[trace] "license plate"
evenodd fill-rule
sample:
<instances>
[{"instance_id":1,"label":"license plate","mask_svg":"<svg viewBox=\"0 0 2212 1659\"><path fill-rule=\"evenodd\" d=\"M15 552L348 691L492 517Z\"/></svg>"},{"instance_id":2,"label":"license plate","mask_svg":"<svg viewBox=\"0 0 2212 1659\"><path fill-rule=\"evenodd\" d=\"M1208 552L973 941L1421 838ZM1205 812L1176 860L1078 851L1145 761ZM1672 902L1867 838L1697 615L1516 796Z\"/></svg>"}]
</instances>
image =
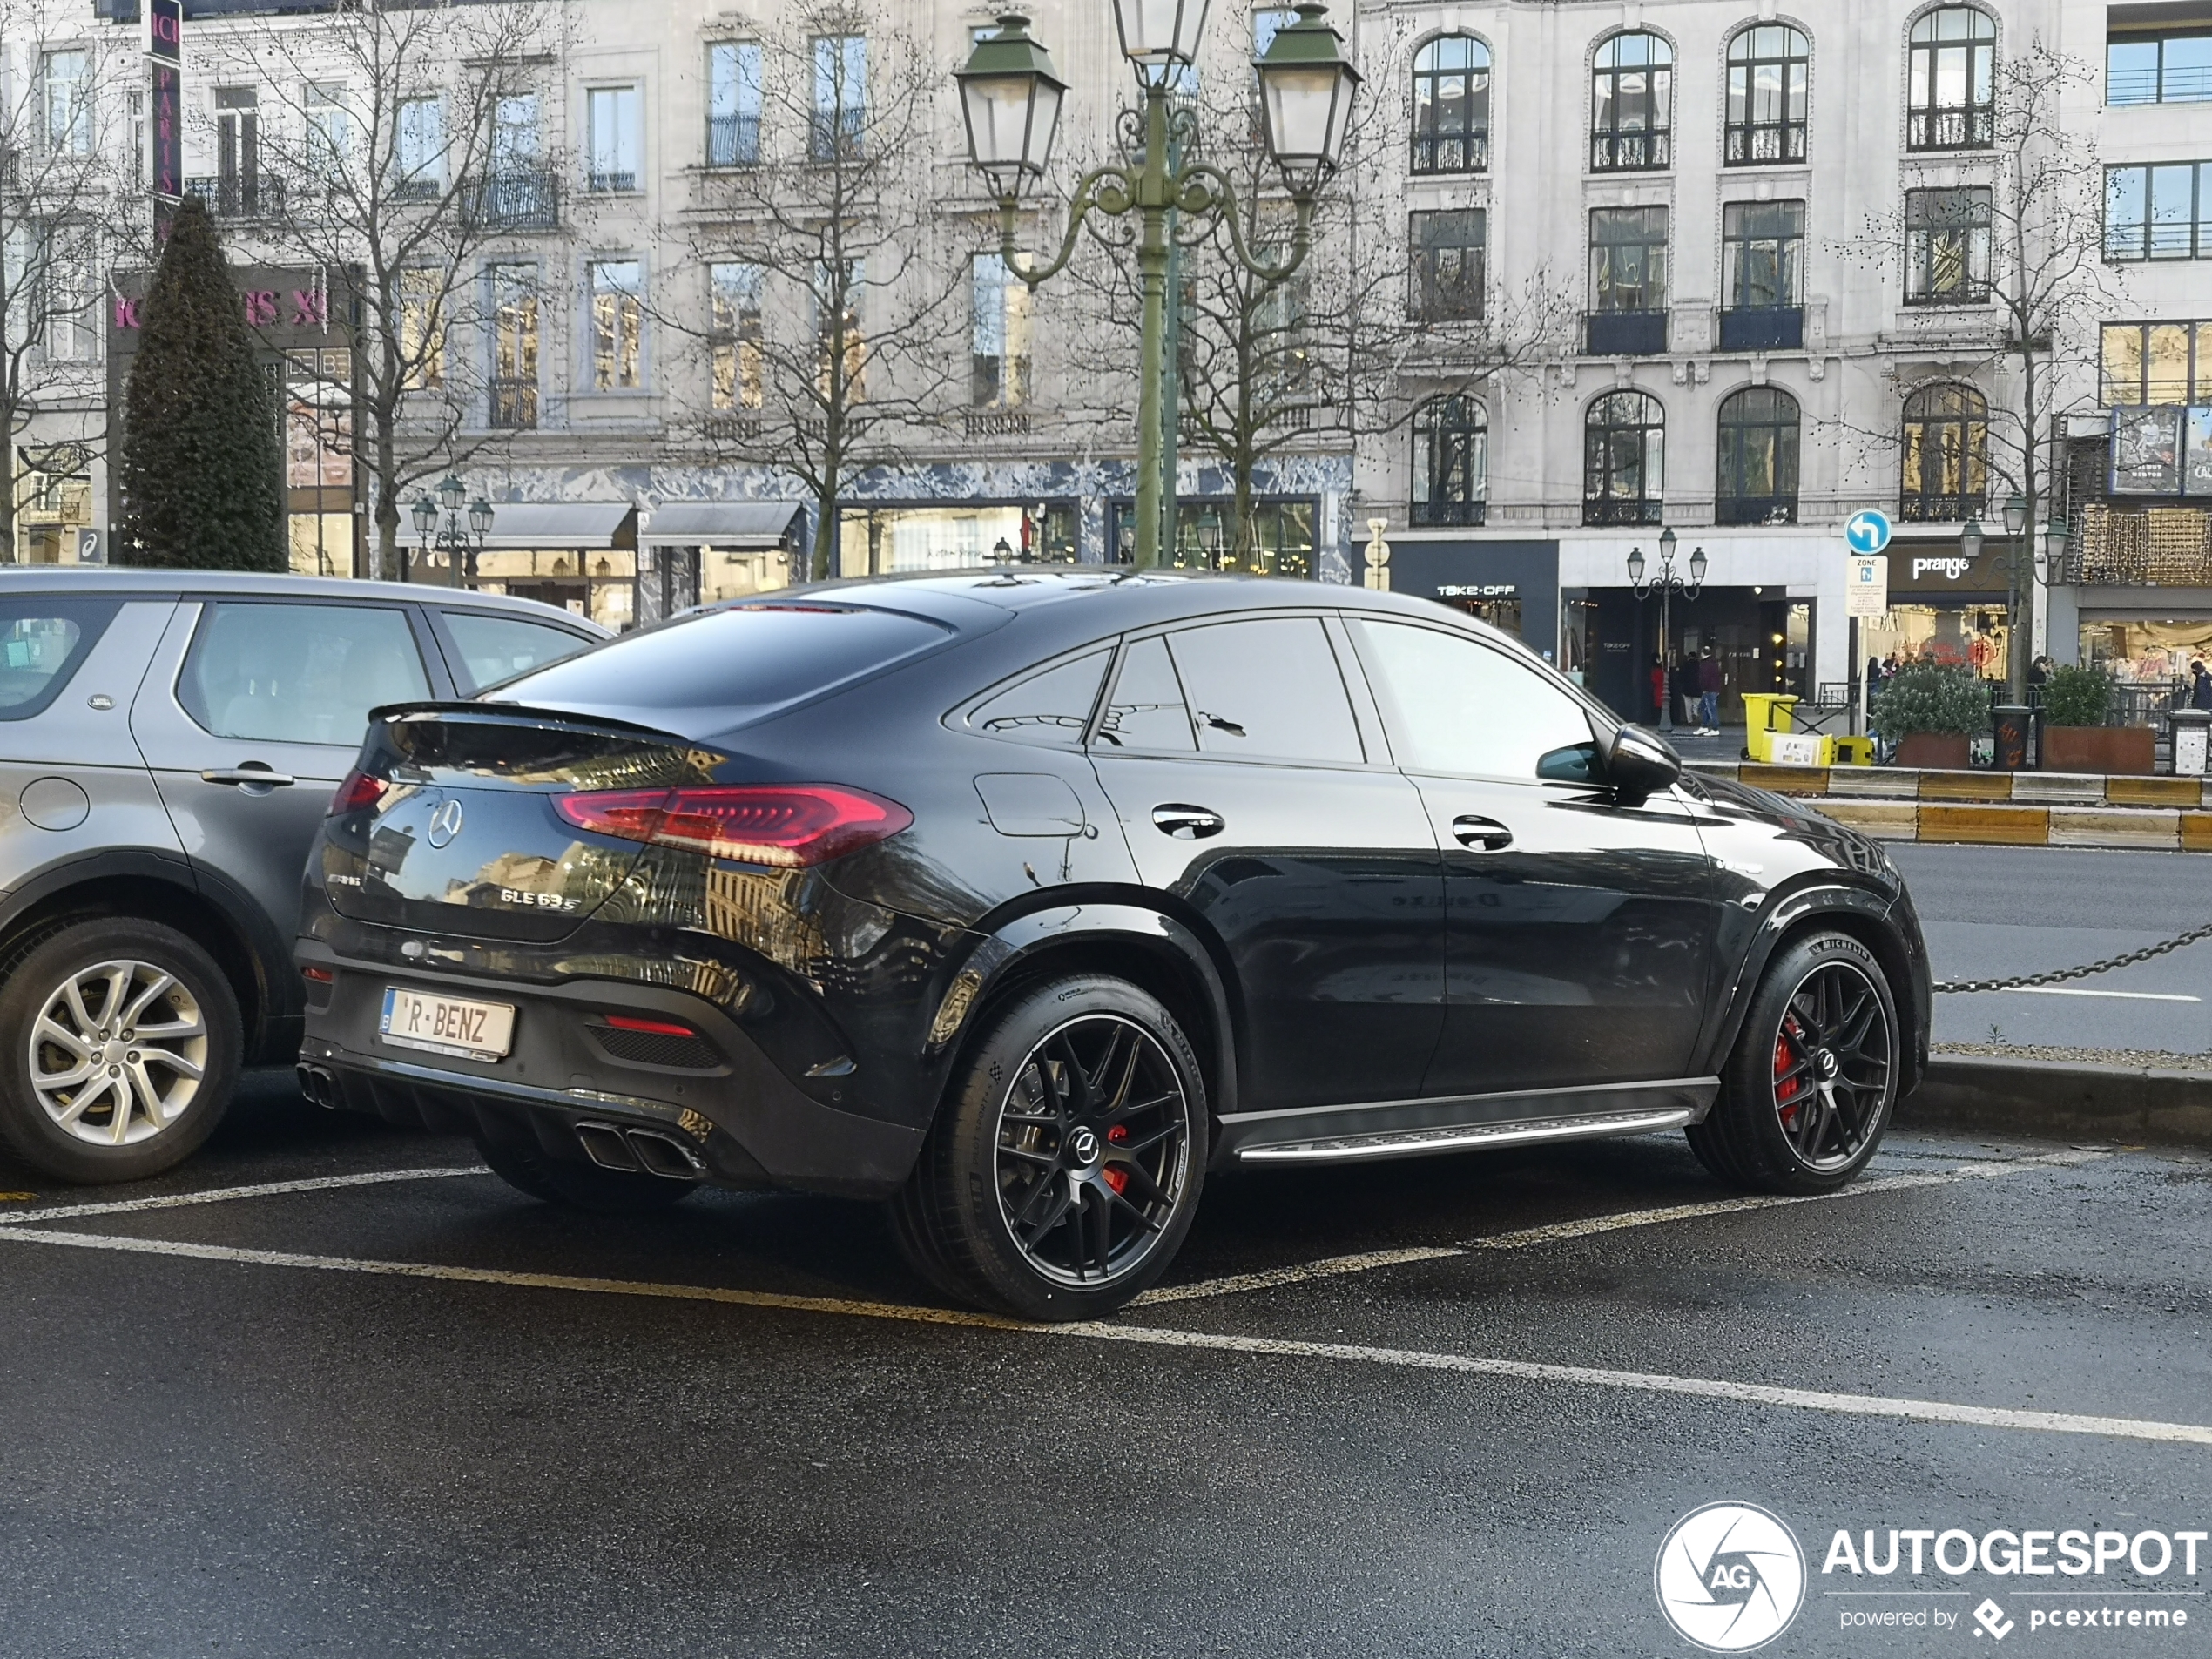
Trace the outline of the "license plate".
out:
<instances>
[{"instance_id":1,"label":"license plate","mask_svg":"<svg viewBox=\"0 0 2212 1659\"><path fill-rule=\"evenodd\" d=\"M386 988L378 1032L383 1042L395 1046L484 1060L497 1060L510 1051L515 1010L513 1006L434 995L396 987Z\"/></svg>"}]
</instances>

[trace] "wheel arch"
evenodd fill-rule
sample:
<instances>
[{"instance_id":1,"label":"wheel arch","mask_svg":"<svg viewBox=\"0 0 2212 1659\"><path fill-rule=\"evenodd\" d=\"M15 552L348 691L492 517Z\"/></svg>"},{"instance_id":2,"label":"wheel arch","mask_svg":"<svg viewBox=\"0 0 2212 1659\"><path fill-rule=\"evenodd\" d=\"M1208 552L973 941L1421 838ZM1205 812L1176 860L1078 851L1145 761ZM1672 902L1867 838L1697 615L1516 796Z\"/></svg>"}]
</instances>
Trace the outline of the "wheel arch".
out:
<instances>
[{"instance_id":1,"label":"wheel arch","mask_svg":"<svg viewBox=\"0 0 2212 1659\"><path fill-rule=\"evenodd\" d=\"M1900 1097L1918 1083L1920 1056L1925 1053L1927 1014L1918 993L1912 957L1892 916L1892 899L1864 888L1841 883L1797 888L1770 905L1737 973L1728 1006L1707 1048L1709 1069L1724 1069L1737 1044L1757 987L1774 957L1804 934L1826 928L1849 934L1869 949L1887 977L1901 1026L1899 1035L1906 1074L1898 1090Z\"/></svg>"},{"instance_id":2,"label":"wheel arch","mask_svg":"<svg viewBox=\"0 0 2212 1659\"><path fill-rule=\"evenodd\" d=\"M281 992L269 981L266 940L257 950L253 927L233 907L199 886L190 866L145 853L113 853L71 861L40 873L9 894L0 911L0 953L11 954L30 938L76 921L135 916L163 923L190 937L214 957L238 1000L247 1060L262 1053L284 1011Z\"/></svg>"},{"instance_id":3,"label":"wheel arch","mask_svg":"<svg viewBox=\"0 0 2212 1659\"><path fill-rule=\"evenodd\" d=\"M1126 979L1160 1001L1182 1027L1199 1061L1211 1116L1234 1111L1241 1031L1220 970L1197 934L1171 916L1137 904L1083 904L1031 912L1008 920L985 935L952 978L933 1015L929 1046L945 1057L946 1088L959 1076L959 1063L1008 1001L1044 980L1076 973L1103 973Z\"/></svg>"}]
</instances>

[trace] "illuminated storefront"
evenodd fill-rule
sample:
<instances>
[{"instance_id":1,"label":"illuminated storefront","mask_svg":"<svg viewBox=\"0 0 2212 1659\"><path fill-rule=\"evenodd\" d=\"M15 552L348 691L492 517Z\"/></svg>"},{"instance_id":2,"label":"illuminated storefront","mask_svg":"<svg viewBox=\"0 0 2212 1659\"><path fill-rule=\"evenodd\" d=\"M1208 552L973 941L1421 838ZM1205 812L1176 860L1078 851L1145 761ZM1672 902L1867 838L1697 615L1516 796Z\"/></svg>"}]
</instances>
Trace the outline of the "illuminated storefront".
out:
<instances>
[{"instance_id":1,"label":"illuminated storefront","mask_svg":"<svg viewBox=\"0 0 2212 1659\"><path fill-rule=\"evenodd\" d=\"M1891 609L1885 617L1861 619L1858 652L1861 661L1874 658L1968 668L1983 678L1997 680L2007 676L2011 632L2007 591L2009 550L2001 533L1992 535L1977 555L1969 559L1958 542L1913 542L1901 538L1888 549Z\"/></svg>"}]
</instances>

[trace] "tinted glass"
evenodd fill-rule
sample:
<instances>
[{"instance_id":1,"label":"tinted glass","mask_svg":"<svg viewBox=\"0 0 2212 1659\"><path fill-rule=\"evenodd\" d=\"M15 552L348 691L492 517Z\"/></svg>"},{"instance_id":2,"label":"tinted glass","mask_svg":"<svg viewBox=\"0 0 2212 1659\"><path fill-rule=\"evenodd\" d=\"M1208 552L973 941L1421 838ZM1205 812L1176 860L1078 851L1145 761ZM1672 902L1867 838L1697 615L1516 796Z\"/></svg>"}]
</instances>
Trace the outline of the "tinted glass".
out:
<instances>
[{"instance_id":1,"label":"tinted glass","mask_svg":"<svg viewBox=\"0 0 2212 1659\"><path fill-rule=\"evenodd\" d=\"M952 631L935 623L879 610L797 605L729 605L621 638L595 651L538 671L500 687L496 701L615 711L632 709L646 718L694 709L722 728L914 657L950 638Z\"/></svg>"},{"instance_id":2,"label":"tinted glass","mask_svg":"<svg viewBox=\"0 0 2212 1659\"><path fill-rule=\"evenodd\" d=\"M469 611L448 610L442 613L462 661L455 666L462 693L469 696L486 686L576 654L592 642L565 630L523 619Z\"/></svg>"},{"instance_id":3,"label":"tinted glass","mask_svg":"<svg viewBox=\"0 0 2212 1659\"><path fill-rule=\"evenodd\" d=\"M1231 758L1296 760L1329 764L1359 764L1365 759L1355 721L1324 625L1316 618L1283 618L1238 622L1191 629L1170 636L1170 647L1204 752Z\"/></svg>"},{"instance_id":4,"label":"tinted glass","mask_svg":"<svg viewBox=\"0 0 2212 1659\"><path fill-rule=\"evenodd\" d=\"M1183 692L1163 640L1156 637L1137 642L1126 653L1097 733L1096 743L1101 749L1189 753L1196 749Z\"/></svg>"},{"instance_id":5,"label":"tinted glass","mask_svg":"<svg viewBox=\"0 0 2212 1659\"><path fill-rule=\"evenodd\" d=\"M1406 769L1534 780L1545 757L1595 741L1592 728L1581 705L1530 666L1466 637L1405 624L1354 622L1373 688L1381 702L1396 759ZM1546 776L1568 776L1560 759L1542 767Z\"/></svg>"},{"instance_id":6,"label":"tinted glass","mask_svg":"<svg viewBox=\"0 0 2212 1659\"><path fill-rule=\"evenodd\" d=\"M208 604L179 683L179 699L197 723L214 735L232 738L354 746L362 740L370 708L429 697L429 686L408 617L398 608L225 602Z\"/></svg>"},{"instance_id":7,"label":"tinted glass","mask_svg":"<svg viewBox=\"0 0 2212 1659\"><path fill-rule=\"evenodd\" d=\"M1049 668L989 698L969 716L969 726L988 735L1043 746L1078 747L1096 701L1111 651L1103 648L1075 660Z\"/></svg>"},{"instance_id":8,"label":"tinted glass","mask_svg":"<svg viewBox=\"0 0 2212 1659\"><path fill-rule=\"evenodd\" d=\"M0 719L29 718L46 707L81 663L118 608L118 602L42 596L25 596L0 602Z\"/></svg>"}]
</instances>

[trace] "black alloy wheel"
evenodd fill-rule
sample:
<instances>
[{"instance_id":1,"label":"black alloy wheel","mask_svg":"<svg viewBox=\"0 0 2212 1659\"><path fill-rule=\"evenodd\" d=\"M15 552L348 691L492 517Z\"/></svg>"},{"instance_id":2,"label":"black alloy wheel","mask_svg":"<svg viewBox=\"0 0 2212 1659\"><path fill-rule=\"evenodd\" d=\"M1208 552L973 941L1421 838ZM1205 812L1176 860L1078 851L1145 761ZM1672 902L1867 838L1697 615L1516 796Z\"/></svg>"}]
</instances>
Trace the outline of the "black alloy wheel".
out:
<instances>
[{"instance_id":1,"label":"black alloy wheel","mask_svg":"<svg viewBox=\"0 0 2212 1659\"><path fill-rule=\"evenodd\" d=\"M1111 1312L1137 1294L1163 1271L1186 1233L1203 1179L1206 1122L1203 1084L1194 1054L1172 1018L1151 996L1125 981L1089 975L1037 987L1012 1005L969 1055L908 1186L894 1202L894 1231L910 1262L933 1285L961 1300L1034 1319L1071 1319Z\"/></svg>"},{"instance_id":2,"label":"black alloy wheel","mask_svg":"<svg viewBox=\"0 0 2212 1659\"><path fill-rule=\"evenodd\" d=\"M1768 1191L1801 1193L1834 1190L1855 1177L1874 1153L1887 1126L1902 1059L1901 1028L1887 979L1871 952L1848 934L1823 931L1802 936L1778 953L1760 981L1717 1100L1705 1121L1687 1131L1691 1146L1709 1170L1735 1184Z\"/></svg>"}]
</instances>

